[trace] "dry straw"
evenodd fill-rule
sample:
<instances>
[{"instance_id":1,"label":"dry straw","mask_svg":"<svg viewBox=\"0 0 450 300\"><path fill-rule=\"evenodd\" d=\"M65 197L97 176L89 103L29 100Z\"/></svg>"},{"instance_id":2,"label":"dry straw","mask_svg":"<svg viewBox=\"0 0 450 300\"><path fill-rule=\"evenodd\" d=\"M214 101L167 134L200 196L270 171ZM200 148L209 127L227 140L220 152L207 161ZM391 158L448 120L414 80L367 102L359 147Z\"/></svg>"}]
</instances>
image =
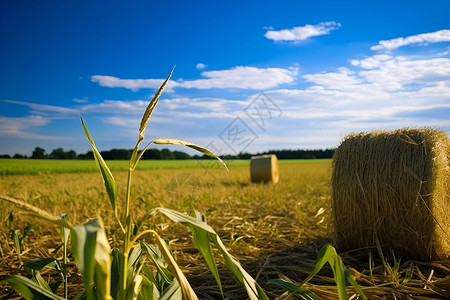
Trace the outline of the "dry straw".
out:
<instances>
[{"instance_id":1,"label":"dry straw","mask_svg":"<svg viewBox=\"0 0 450 300\"><path fill-rule=\"evenodd\" d=\"M251 157L250 168L251 182L261 182L268 183L266 182L277 183L279 180L279 173L278 160L275 154L268 154L270 155L253 156Z\"/></svg>"},{"instance_id":2,"label":"dry straw","mask_svg":"<svg viewBox=\"0 0 450 300\"><path fill-rule=\"evenodd\" d=\"M345 138L335 152L333 161L332 182L332 206L335 237L337 245L341 250L346 250L367 247L375 247L378 240L383 250L389 253L391 249L403 258L410 258L424 260L444 259L450 257L450 143L446 132L433 129L406 129L389 132L381 131L367 133L351 134Z\"/></svg>"}]
</instances>

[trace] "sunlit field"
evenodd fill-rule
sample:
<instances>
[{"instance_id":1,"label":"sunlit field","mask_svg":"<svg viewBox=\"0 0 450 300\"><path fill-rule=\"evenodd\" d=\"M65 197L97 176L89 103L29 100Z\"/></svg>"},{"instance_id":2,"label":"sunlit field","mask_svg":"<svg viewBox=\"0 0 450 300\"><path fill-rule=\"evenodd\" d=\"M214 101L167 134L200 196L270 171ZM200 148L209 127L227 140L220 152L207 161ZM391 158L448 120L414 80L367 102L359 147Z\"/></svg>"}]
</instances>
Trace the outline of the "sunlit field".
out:
<instances>
[{"instance_id":1,"label":"sunlit field","mask_svg":"<svg viewBox=\"0 0 450 300\"><path fill-rule=\"evenodd\" d=\"M229 172L217 165L208 163L209 168L204 168L195 160L184 161L140 161L132 183L131 209L134 213L135 224L143 229L153 229L170 242L175 258L200 299L221 299L220 291L203 259L194 246L187 228L159 215L152 217L147 214L152 208L159 207L171 208L186 213L197 210L206 215L208 224L214 228L228 249L260 285L271 299L291 299L279 286L267 282L283 275L295 282L300 282L312 272L319 248L331 241L329 190L331 170L331 160L314 160L280 161L280 180L278 184L250 183L249 161L228 162ZM54 215L68 213L73 224L80 224L93 217L101 216L112 245L118 245L122 237L120 229L115 221L102 180L93 161L54 161L35 161L25 165L18 160L1 160L2 174L10 174L17 170L18 175L0 175L0 194L21 199L39 207ZM423 289L430 275L432 283L433 276L444 277L445 272L450 272L449 262L430 264L415 262L401 261L396 274L391 275L375 254L371 267L366 249L349 253L340 253L347 266L370 299L425 299L429 298L444 299L449 296L448 291L437 284L430 288ZM0 243L1 247L0 280L12 274L23 273L7 221L13 215L14 228L23 234L26 227L30 229L22 243L21 260L25 261L49 256L60 245L59 228L25 214L11 204L0 202ZM306 287L324 299L336 299L337 291L330 267L326 267ZM225 299L247 299L245 291L236 283L217 255ZM109 165L117 182L119 202L125 196L127 162L111 161ZM71 262L69 273L69 298L74 297L82 288L82 281L75 266ZM1 285L0 299L7 299L14 296L9 286ZM422 298L408 298L416 289L420 289ZM49 271L42 276L47 279L54 275ZM413 276L406 284L402 280L409 275ZM349 287L349 295L354 294L354 290ZM17 162L17 168L10 168Z\"/></svg>"}]
</instances>

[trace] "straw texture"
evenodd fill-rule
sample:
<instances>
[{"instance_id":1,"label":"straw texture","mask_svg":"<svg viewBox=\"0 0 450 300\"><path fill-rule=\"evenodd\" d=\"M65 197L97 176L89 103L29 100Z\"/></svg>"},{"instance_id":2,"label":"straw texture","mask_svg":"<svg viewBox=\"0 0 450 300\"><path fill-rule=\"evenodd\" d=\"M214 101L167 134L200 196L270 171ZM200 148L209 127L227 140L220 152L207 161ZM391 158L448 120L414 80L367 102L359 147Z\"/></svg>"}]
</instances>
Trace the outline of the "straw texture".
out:
<instances>
[{"instance_id":1,"label":"straw texture","mask_svg":"<svg viewBox=\"0 0 450 300\"><path fill-rule=\"evenodd\" d=\"M354 249L364 247L375 247L377 238L383 250L390 254L391 249L403 258L410 258L423 260L444 259L450 257L450 147L448 135L443 131L428 128L422 129L410 129L406 128L390 132L380 131L367 133L351 134L345 138L334 153L331 188L332 210L336 245L342 250Z\"/></svg>"},{"instance_id":2,"label":"straw texture","mask_svg":"<svg viewBox=\"0 0 450 300\"><path fill-rule=\"evenodd\" d=\"M254 156L251 157L250 168L251 182L277 183L279 180L279 173L278 160L275 154L269 154L268 155Z\"/></svg>"}]
</instances>

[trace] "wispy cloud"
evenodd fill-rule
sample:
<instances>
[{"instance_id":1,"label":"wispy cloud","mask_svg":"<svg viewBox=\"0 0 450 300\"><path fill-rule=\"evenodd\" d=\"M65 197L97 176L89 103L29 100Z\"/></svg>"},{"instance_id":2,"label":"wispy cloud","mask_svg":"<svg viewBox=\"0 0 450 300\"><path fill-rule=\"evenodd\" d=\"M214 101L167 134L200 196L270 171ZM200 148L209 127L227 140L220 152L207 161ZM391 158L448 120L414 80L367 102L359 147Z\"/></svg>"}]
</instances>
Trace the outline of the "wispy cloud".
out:
<instances>
[{"instance_id":1,"label":"wispy cloud","mask_svg":"<svg viewBox=\"0 0 450 300\"><path fill-rule=\"evenodd\" d=\"M38 115L32 115L24 117L8 117L0 116L0 136L5 137L13 137L21 139L47 140L52 139L56 139L58 137L41 135L29 132L29 128L30 129L47 125L50 121L50 120Z\"/></svg>"},{"instance_id":2,"label":"wispy cloud","mask_svg":"<svg viewBox=\"0 0 450 300\"><path fill-rule=\"evenodd\" d=\"M264 36L269 39L276 41L281 41L298 42L303 41L315 36L327 35L331 33L331 31L336 30L342 25L336 22L322 22L316 25L306 24L308 25L295 27L289 29L275 30L268 30Z\"/></svg>"},{"instance_id":3,"label":"wispy cloud","mask_svg":"<svg viewBox=\"0 0 450 300\"><path fill-rule=\"evenodd\" d=\"M129 89L133 91L136 91L140 89L155 89L159 88L164 81L164 79L122 79L117 77L105 75L95 75L91 77L91 81L97 83L101 86L113 88L124 88ZM170 81L167 86L169 89L178 84L174 81Z\"/></svg>"},{"instance_id":4,"label":"wispy cloud","mask_svg":"<svg viewBox=\"0 0 450 300\"><path fill-rule=\"evenodd\" d=\"M50 112L62 114L78 114L79 110L72 108L42 104L36 103L28 102L13 100L2 100L5 102L10 103L27 106L33 110L35 112Z\"/></svg>"},{"instance_id":5,"label":"wispy cloud","mask_svg":"<svg viewBox=\"0 0 450 300\"><path fill-rule=\"evenodd\" d=\"M371 50L393 50L403 46L414 44L426 44L431 43L446 42L450 41L450 30L446 29L428 33L424 33L416 35L405 37L401 37L393 39L380 41L377 45L371 47Z\"/></svg>"},{"instance_id":6,"label":"wispy cloud","mask_svg":"<svg viewBox=\"0 0 450 300\"><path fill-rule=\"evenodd\" d=\"M204 78L193 80L185 80L171 81L167 84L169 89L177 88L198 89L209 89L216 88L223 89L227 88L244 89L254 89L258 90L272 88L282 84L291 83L294 81L298 72L298 68L294 67L288 68L261 68L246 66L238 66L233 68L225 70L204 71L201 74ZM134 91L145 88L149 88L154 89L159 88L163 81L162 79L121 79L113 76L95 75L91 77L91 81L99 83L99 85L114 88L120 87L129 89Z\"/></svg>"}]
</instances>

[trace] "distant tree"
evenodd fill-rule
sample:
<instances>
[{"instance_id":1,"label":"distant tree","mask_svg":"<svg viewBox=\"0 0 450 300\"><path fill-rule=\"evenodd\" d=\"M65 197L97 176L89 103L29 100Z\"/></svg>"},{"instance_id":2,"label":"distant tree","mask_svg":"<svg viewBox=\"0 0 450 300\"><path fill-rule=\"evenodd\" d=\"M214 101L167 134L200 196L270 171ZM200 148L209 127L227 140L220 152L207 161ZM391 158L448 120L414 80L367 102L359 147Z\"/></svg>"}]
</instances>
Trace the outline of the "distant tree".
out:
<instances>
[{"instance_id":1,"label":"distant tree","mask_svg":"<svg viewBox=\"0 0 450 300\"><path fill-rule=\"evenodd\" d=\"M74 150L70 150L65 153L65 158L68 159L76 159L77 157L77 155L75 151Z\"/></svg>"},{"instance_id":2,"label":"distant tree","mask_svg":"<svg viewBox=\"0 0 450 300\"><path fill-rule=\"evenodd\" d=\"M127 160L131 157L132 151L133 150L121 149L110 149L112 150L102 151L100 152L102 156L105 160Z\"/></svg>"},{"instance_id":3,"label":"distant tree","mask_svg":"<svg viewBox=\"0 0 450 300\"><path fill-rule=\"evenodd\" d=\"M191 158L187 153L180 151L173 151L173 155L175 159L180 160L190 159Z\"/></svg>"},{"instance_id":4,"label":"distant tree","mask_svg":"<svg viewBox=\"0 0 450 300\"><path fill-rule=\"evenodd\" d=\"M161 151L157 149L147 149L144 153L142 158L145 159L151 159L160 160L161 158Z\"/></svg>"},{"instance_id":5,"label":"distant tree","mask_svg":"<svg viewBox=\"0 0 450 300\"><path fill-rule=\"evenodd\" d=\"M4 155L0 155L0 158L10 158L12 157L8 154L2 154Z\"/></svg>"},{"instance_id":6,"label":"distant tree","mask_svg":"<svg viewBox=\"0 0 450 300\"><path fill-rule=\"evenodd\" d=\"M89 151L85 154L80 154L78 155L78 159L94 159L93 151Z\"/></svg>"},{"instance_id":7,"label":"distant tree","mask_svg":"<svg viewBox=\"0 0 450 300\"><path fill-rule=\"evenodd\" d=\"M66 158L65 151L64 152L63 148L59 148L55 149L50 153L49 158L56 159L64 159Z\"/></svg>"},{"instance_id":8,"label":"distant tree","mask_svg":"<svg viewBox=\"0 0 450 300\"><path fill-rule=\"evenodd\" d=\"M26 158L27 157L21 154L16 154L18 153L14 154L13 158L20 159Z\"/></svg>"},{"instance_id":9,"label":"distant tree","mask_svg":"<svg viewBox=\"0 0 450 300\"><path fill-rule=\"evenodd\" d=\"M33 150L31 158L36 159L42 159L47 157L47 155L45 153L46 150L42 148L38 147L36 147L34 151Z\"/></svg>"},{"instance_id":10,"label":"distant tree","mask_svg":"<svg viewBox=\"0 0 450 300\"><path fill-rule=\"evenodd\" d=\"M147 149L144 153L142 157L142 159L153 159L157 160L161 159L161 154L160 150L156 149Z\"/></svg>"},{"instance_id":11,"label":"distant tree","mask_svg":"<svg viewBox=\"0 0 450 300\"><path fill-rule=\"evenodd\" d=\"M174 154L168 149L162 149L161 152L161 159L166 160L171 160L175 159Z\"/></svg>"}]
</instances>

